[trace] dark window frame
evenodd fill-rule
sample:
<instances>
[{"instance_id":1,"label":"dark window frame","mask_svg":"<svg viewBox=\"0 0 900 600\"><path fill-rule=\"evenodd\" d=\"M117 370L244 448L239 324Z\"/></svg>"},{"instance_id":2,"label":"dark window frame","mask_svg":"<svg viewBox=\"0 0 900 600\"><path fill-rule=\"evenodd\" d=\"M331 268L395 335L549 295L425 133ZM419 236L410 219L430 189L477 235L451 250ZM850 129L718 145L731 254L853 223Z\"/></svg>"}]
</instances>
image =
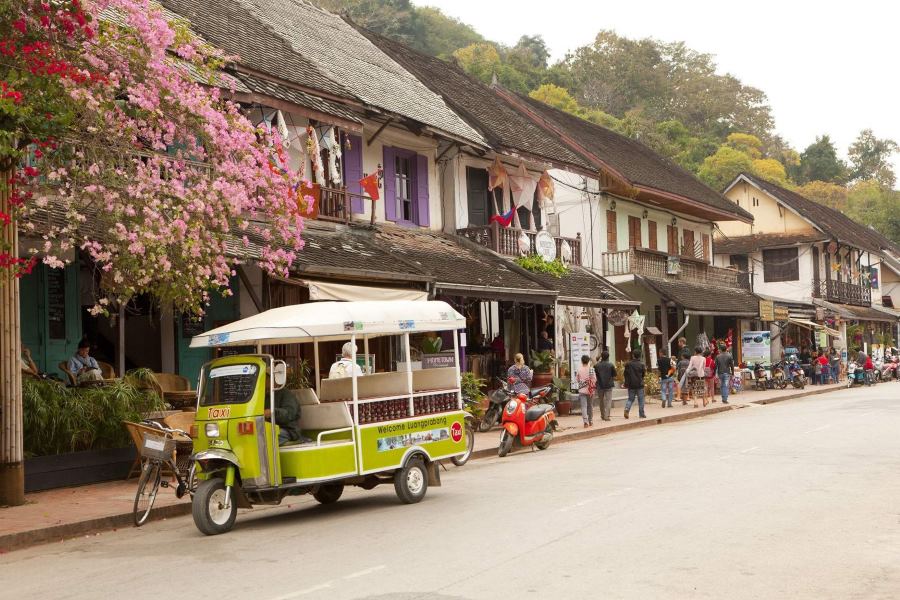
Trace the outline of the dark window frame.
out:
<instances>
[{"instance_id":1,"label":"dark window frame","mask_svg":"<svg viewBox=\"0 0 900 600\"><path fill-rule=\"evenodd\" d=\"M762 252L763 268L763 278L764 282L778 282L799 281L799 252L797 247L789 248L764 249Z\"/></svg>"}]
</instances>

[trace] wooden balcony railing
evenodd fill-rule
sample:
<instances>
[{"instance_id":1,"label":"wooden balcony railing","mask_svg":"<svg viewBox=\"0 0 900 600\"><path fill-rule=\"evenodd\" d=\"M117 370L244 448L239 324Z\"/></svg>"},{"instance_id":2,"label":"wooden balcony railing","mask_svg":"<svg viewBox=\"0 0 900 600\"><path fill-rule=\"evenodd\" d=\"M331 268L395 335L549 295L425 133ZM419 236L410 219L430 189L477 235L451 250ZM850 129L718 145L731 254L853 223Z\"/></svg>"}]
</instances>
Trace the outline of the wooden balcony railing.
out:
<instances>
[{"instance_id":1,"label":"wooden balcony railing","mask_svg":"<svg viewBox=\"0 0 900 600\"><path fill-rule=\"evenodd\" d=\"M537 232L501 226L495 222L485 226L476 226L457 230L457 234L494 251L502 255L516 257L526 254L536 253L536 240ZM581 242L580 233L574 238L554 236L557 258L563 259L564 249L563 243L567 243L571 252L570 264L581 265ZM529 246L526 252L522 252L519 245L519 238L524 233L529 239Z\"/></svg>"},{"instance_id":2,"label":"wooden balcony railing","mask_svg":"<svg viewBox=\"0 0 900 600\"><path fill-rule=\"evenodd\" d=\"M871 291L868 287L861 285L827 279L822 281L814 282L813 291L815 297L831 302L861 306L871 306Z\"/></svg>"},{"instance_id":3,"label":"wooden balcony railing","mask_svg":"<svg viewBox=\"0 0 900 600\"><path fill-rule=\"evenodd\" d=\"M315 186L312 195L315 197L317 193L316 201L317 209L316 218L323 220L347 223L351 220L352 212L352 204L353 200L371 201L368 197L348 192L345 187L337 188L321 187ZM374 218L374 205L372 214Z\"/></svg>"},{"instance_id":4,"label":"wooden balcony railing","mask_svg":"<svg viewBox=\"0 0 900 600\"><path fill-rule=\"evenodd\" d=\"M674 263L669 265L669 258L666 254L646 249L632 248L627 250L603 254L603 276L634 274L661 279L675 280L748 290L751 290L751 281L748 273L731 268L715 267L702 260L683 256L677 257L677 268Z\"/></svg>"}]
</instances>

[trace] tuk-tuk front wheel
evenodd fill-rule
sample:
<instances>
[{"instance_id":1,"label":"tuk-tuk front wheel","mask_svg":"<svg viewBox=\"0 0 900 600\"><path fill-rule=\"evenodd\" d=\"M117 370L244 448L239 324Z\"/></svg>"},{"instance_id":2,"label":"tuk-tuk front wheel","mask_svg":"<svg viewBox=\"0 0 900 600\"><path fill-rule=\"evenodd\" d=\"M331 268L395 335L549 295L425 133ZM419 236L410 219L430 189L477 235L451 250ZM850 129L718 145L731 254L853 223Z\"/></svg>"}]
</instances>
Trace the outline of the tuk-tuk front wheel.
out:
<instances>
[{"instance_id":1,"label":"tuk-tuk front wheel","mask_svg":"<svg viewBox=\"0 0 900 600\"><path fill-rule=\"evenodd\" d=\"M207 535L215 535L228 532L232 529L237 516L237 500L234 496L234 491L228 496L224 480L220 478L214 478L200 482L194 495L192 505L192 514L196 527L203 533ZM229 503L226 507L226 497Z\"/></svg>"},{"instance_id":2,"label":"tuk-tuk front wheel","mask_svg":"<svg viewBox=\"0 0 900 600\"><path fill-rule=\"evenodd\" d=\"M419 457L413 457L408 460L404 466L395 473L394 478L395 490L399 498L403 503L410 504L419 502L426 494L428 483L428 474L423 460Z\"/></svg>"},{"instance_id":3,"label":"tuk-tuk front wheel","mask_svg":"<svg viewBox=\"0 0 900 600\"><path fill-rule=\"evenodd\" d=\"M313 496L320 504L327 505L336 502L341 496L344 488L344 484L329 484L320 486L317 491L313 492Z\"/></svg>"}]
</instances>

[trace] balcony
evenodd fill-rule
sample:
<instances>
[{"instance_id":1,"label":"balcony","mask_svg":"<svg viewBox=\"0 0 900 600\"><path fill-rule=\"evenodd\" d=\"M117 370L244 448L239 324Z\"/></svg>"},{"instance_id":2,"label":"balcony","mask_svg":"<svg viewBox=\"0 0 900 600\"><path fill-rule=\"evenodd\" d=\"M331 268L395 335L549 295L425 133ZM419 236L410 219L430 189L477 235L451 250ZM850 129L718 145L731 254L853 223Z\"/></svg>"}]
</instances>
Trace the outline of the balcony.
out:
<instances>
[{"instance_id":1,"label":"balcony","mask_svg":"<svg viewBox=\"0 0 900 600\"><path fill-rule=\"evenodd\" d=\"M674 257L677 261L670 261L665 253L646 249L632 248L627 250L603 254L603 276L609 276L634 274L660 279L740 289L751 291L751 284L749 274L732 268L715 267L702 260L684 256Z\"/></svg>"},{"instance_id":2,"label":"balcony","mask_svg":"<svg viewBox=\"0 0 900 600\"><path fill-rule=\"evenodd\" d=\"M535 240L538 232L506 227L501 227L498 223L494 222L489 225L470 227L457 230L457 234L502 255L516 257L523 255L519 247L519 238L524 233L529 239L530 246L527 254L533 254L537 251ZM571 251L571 258L568 263L581 266L581 241L580 234L575 238L554 236L557 257L562 259L563 251L563 243L567 243Z\"/></svg>"},{"instance_id":3,"label":"balcony","mask_svg":"<svg viewBox=\"0 0 900 600\"><path fill-rule=\"evenodd\" d=\"M860 306L871 306L871 292L870 288L860 285L827 279L822 281L814 281L813 290L813 296L830 302Z\"/></svg>"},{"instance_id":4,"label":"balcony","mask_svg":"<svg viewBox=\"0 0 900 600\"><path fill-rule=\"evenodd\" d=\"M314 184L310 187L303 188L302 193L312 195L315 199L315 207L313 211L308 217L325 221L349 223L352 216L352 200L371 201L368 197L348 192L345 187L337 188L326 187Z\"/></svg>"}]
</instances>

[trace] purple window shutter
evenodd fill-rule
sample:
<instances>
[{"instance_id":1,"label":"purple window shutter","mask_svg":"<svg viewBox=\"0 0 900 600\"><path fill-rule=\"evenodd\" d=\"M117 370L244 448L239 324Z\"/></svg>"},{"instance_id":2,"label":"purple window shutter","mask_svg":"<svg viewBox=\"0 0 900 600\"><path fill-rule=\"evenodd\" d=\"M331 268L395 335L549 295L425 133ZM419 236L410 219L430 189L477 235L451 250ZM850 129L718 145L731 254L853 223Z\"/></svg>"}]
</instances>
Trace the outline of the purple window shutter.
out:
<instances>
[{"instance_id":1,"label":"purple window shutter","mask_svg":"<svg viewBox=\"0 0 900 600\"><path fill-rule=\"evenodd\" d=\"M395 153L393 148L385 146L383 149L383 196L382 200L384 204L385 214L386 221L396 221L396 214L397 204L395 187L396 183L395 178Z\"/></svg>"},{"instance_id":2,"label":"purple window shutter","mask_svg":"<svg viewBox=\"0 0 900 600\"><path fill-rule=\"evenodd\" d=\"M345 184L349 193L354 194L362 195L362 189L359 181L362 177L362 141L361 136L351 135L347 135L351 148L348 152L345 147L343 152ZM365 211L363 198L359 198L353 197L351 201L351 213L362 213Z\"/></svg>"},{"instance_id":3,"label":"purple window shutter","mask_svg":"<svg viewBox=\"0 0 900 600\"><path fill-rule=\"evenodd\" d=\"M429 189L428 166L428 160L426 156L422 155L416 155L416 202L418 215L418 225L425 227L430 226L429 209Z\"/></svg>"}]
</instances>

